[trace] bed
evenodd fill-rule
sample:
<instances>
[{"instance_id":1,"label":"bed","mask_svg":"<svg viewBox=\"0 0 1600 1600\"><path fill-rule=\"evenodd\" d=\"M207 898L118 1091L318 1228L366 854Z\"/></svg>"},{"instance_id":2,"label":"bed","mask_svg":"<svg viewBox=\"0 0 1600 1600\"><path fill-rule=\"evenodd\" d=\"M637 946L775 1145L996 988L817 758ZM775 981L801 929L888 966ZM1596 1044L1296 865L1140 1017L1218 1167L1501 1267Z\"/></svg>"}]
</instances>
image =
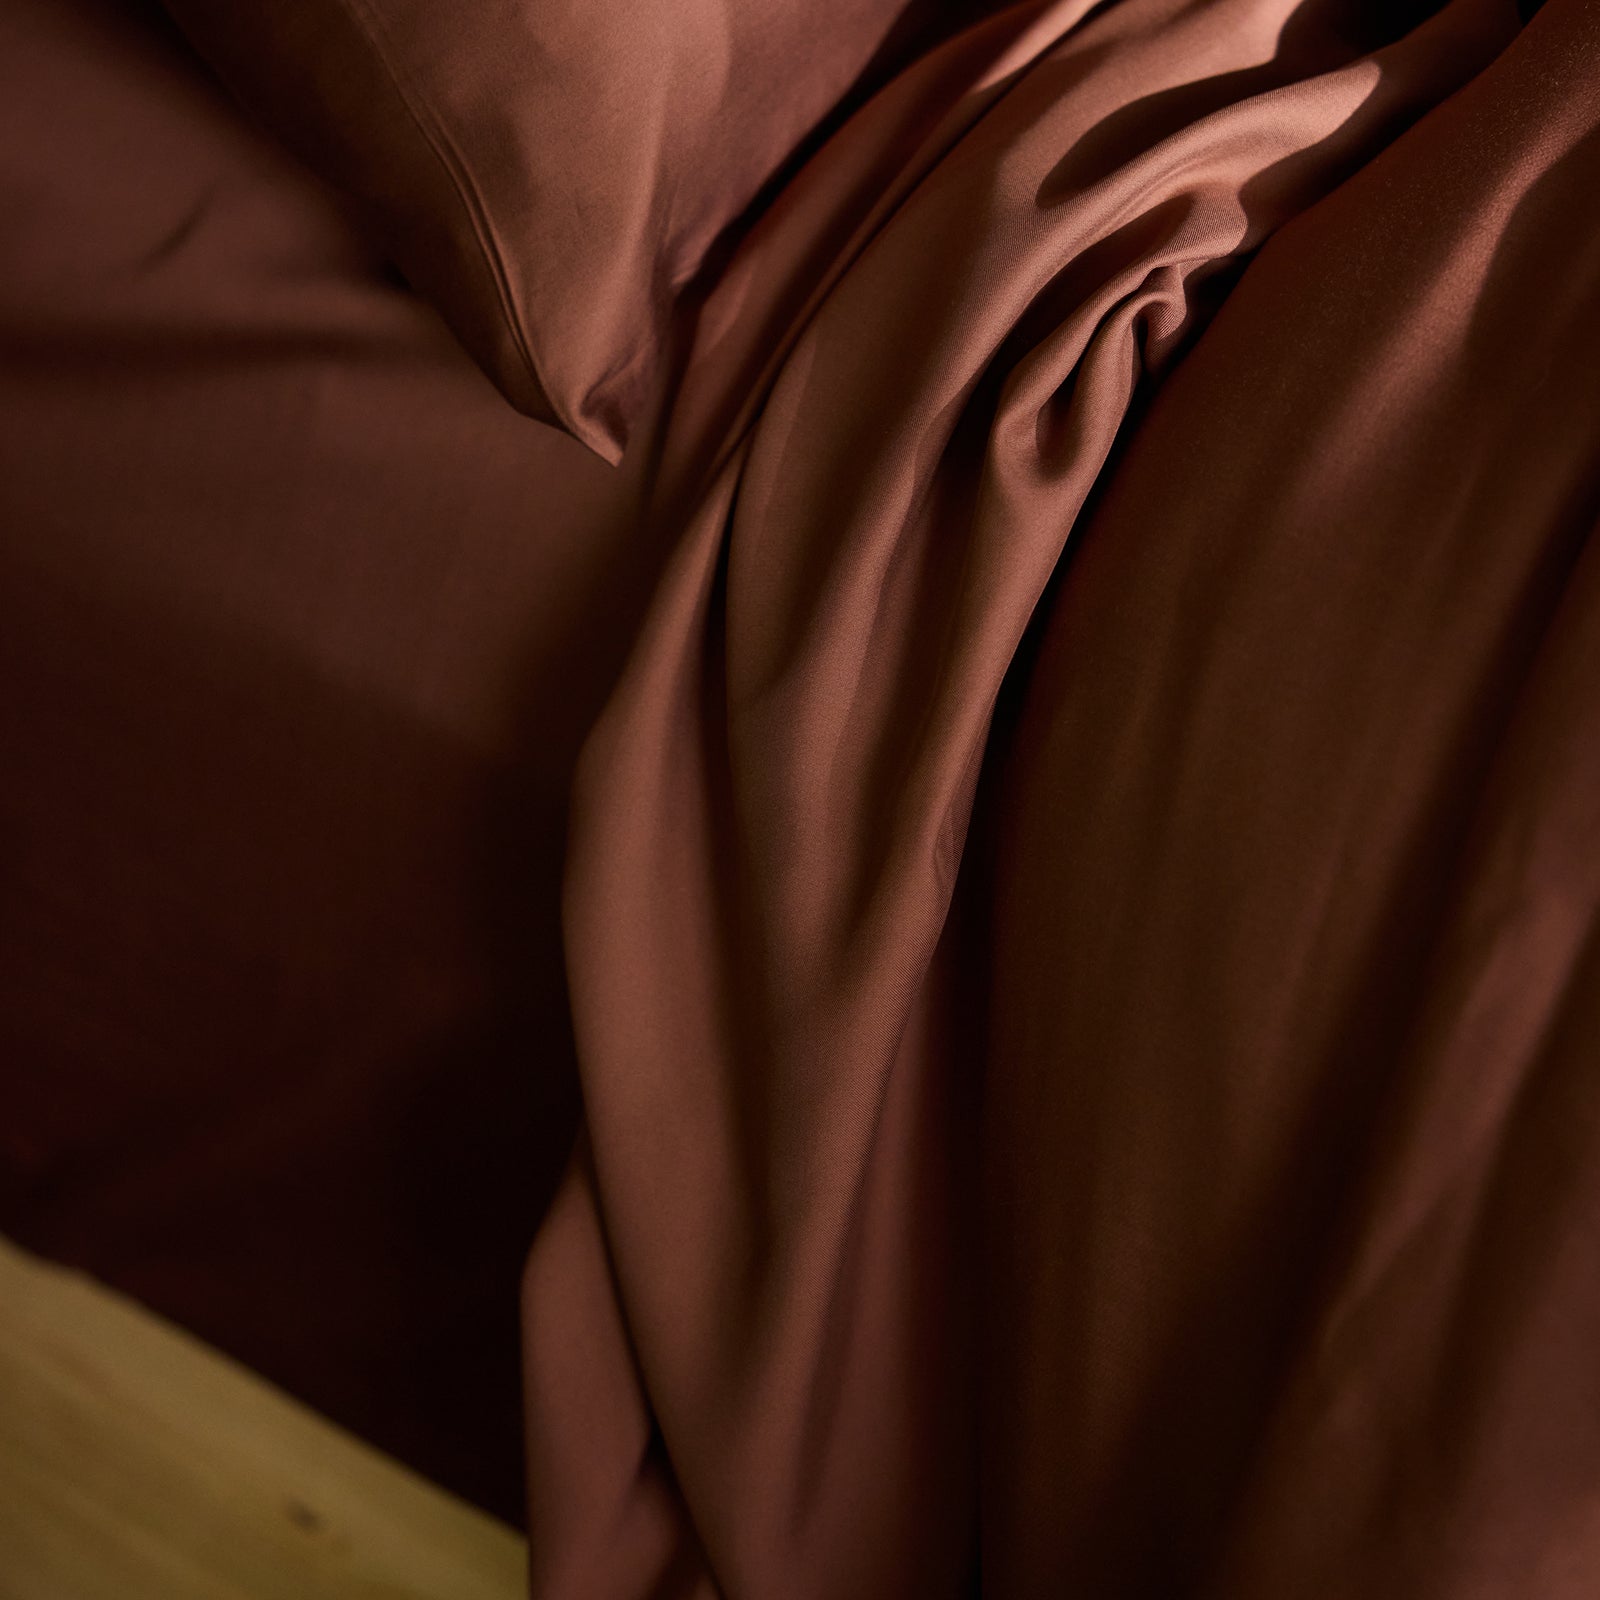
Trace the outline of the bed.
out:
<instances>
[{"instance_id":1,"label":"bed","mask_svg":"<svg viewBox=\"0 0 1600 1600\"><path fill-rule=\"evenodd\" d=\"M457 1493L527 1526L535 1596L731 1596L1589 1597L1600 1583L1600 943L1600 659L1600 8L1589 0L1378 7L1353 0L683 7L338 4L13 0L0 23L0 1118L0 1232L134 1295ZM649 119L648 160L606 152Z\"/></svg>"}]
</instances>

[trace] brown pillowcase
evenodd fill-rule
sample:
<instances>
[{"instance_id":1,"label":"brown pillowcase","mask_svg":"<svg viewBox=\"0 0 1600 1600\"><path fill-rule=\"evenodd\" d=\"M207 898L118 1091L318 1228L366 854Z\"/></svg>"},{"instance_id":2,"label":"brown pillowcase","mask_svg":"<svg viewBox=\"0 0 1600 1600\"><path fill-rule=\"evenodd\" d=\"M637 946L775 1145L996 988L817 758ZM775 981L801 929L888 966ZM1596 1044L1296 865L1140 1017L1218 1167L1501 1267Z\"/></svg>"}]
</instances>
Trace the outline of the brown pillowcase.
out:
<instances>
[{"instance_id":1,"label":"brown pillowcase","mask_svg":"<svg viewBox=\"0 0 1600 1600\"><path fill-rule=\"evenodd\" d=\"M702 264L708 248L862 72L908 6L908 0L169 0L169 10L237 93L305 158L373 209L397 261L519 409L564 426L604 456L615 460L653 380L675 294Z\"/></svg>"}]
</instances>

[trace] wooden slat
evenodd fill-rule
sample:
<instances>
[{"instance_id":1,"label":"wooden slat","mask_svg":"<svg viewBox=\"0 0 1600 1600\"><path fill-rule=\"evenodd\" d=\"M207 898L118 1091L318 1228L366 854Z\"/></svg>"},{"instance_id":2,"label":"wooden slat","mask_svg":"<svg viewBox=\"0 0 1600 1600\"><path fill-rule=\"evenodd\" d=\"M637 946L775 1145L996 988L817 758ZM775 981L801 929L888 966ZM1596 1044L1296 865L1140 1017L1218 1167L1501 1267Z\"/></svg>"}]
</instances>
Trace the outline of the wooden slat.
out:
<instances>
[{"instance_id":1,"label":"wooden slat","mask_svg":"<svg viewBox=\"0 0 1600 1600\"><path fill-rule=\"evenodd\" d=\"M7 1600L519 1600L525 1589L525 1545L514 1531L430 1484L179 1330L81 1276L36 1260L0 1240L0 1597Z\"/></svg>"}]
</instances>

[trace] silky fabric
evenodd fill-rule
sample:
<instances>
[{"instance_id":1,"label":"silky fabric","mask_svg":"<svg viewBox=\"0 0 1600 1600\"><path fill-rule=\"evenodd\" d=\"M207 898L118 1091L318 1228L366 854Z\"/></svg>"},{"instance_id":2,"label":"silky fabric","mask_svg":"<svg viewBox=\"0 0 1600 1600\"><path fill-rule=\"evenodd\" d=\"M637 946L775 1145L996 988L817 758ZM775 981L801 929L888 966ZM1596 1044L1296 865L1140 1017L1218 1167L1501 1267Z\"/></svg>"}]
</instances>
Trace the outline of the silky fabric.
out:
<instances>
[{"instance_id":1,"label":"silky fabric","mask_svg":"<svg viewBox=\"0 0 1600 1600\"><path fill-rule=\"evenodd\" d=\"M1269 245L1159 396L1086 523L1043 623L993 803L990 1048L985 1076L984 1592L1364 1597L1589 1596L1600 1577L1600 977L1600 677L1600 11L1551 0L1497 62Z\"/></svg>"},{"instance_id":2,"label":"silky fabric","mask_svg":"<svg viewBox=\"0 0 1600 1600\"><path fill-rule=\"evenodd\" d=\"M402 287L332 194L247 123L153 7L94 0L16 0L0 11L0 557L0 1232L132 1294L449 1487L516 1519L523 1501L515 1303L519 1265L571 1144L576 1099L558 927L563 814L576 749L622 658L654 570L633 509L638 474L610 469L570 437L513 413L427 306Z\"/></svg>"},{"instance_id":3,"label":"silky fabric","mask_svg":"<svg viewBox=\"0 0 1600 1600\"><path fill-rule=\"evenodd\" d=\"M1 1227L138 1294L451 1486L504 1510L523 1429L533 1594L541 1600L995 1596L1589 1598L1600 1581L1596 1129L1596 591L1590 535L1600 517L1600 4L1274 0L1046 0L950 12L863 103L815 101L827 138L776 177L676 308L661 384L619 470L508 406L355 214L243 118L149 7L110 0L16 0L0 22L0 285L0 1093ZM519 1418L513 1298L524 1257Z\"/></svg>"},{"instance_id":4,"label":"silky fabric","mask_svg":"<svg viewBox=\"0 0 1600 1600\"><path fill-rule=\"evenodd\" d=\"M544 1597L1336 1593L1489 1595L1514 1567L1550 1596L1593 1592L1594 1410L1560 1432L1563 1395L1591 1393L1593 1207L1562 1186L1518 1191L1496 1256L1453 1210L1456 1270L1362 1326L1405 1232L1491 1134L1591 923L1594 895L1576 861L1590 769L1542 755L1576 789L1527 915L1563 930L1490 958L1518 890L1466 916L1461 973L1440 975L1435 1021L1396 959L1420 951L1455 858L1396 790L1474 803L1465 721L1492 743L1515 643L1582 532L1595 451L1592 388L1545 428L1592 363L1593 226L1557 275L1523 230L1567 227L1594 174L1573 153L1600 115L1594 5L1552 0L1521 39L1515 6L1457 0L1421 21L1343 6L1129 0L1016 8L929 58L847 126L785 192L711 296L672 416L655 510L679 542L620 687L585 750L572 807L565 923L586 1132L525 1278L533 1593ZM1419 1096L1480 1060L1491 1020L1504 1047L1437 1127L1397 1088L1393 1192L1327 1321L1306 1320L1319 1270L1383 1168L1359 1161L1384 1061L1409 1060ZM966 845L994 709L1043 598L1048 648L990 818L994 860ZM1519 1217L1569 1300L1527 1321L1510 1277ZM1252 359L1228 367L1201 330L1220 301ZM1096 572L1080 602L1071 551L1094 492ZM1133 417L1198 334L1170 405ZM1536 846L1514 810L1498 877ZM1552 1101L1593 1118L1592 1086L1573 1075ZM1415 1408L1396 1443L1384 1378ZM1500 442L1525 462L1508 486L1490 475ZM1453 1324L1454 1291L1478 1288L1486 1310ZM1583 680L1578 658L1555 668L1557 700ZM1482 579L1452 559L1456 539L1482 552ZM1462 1364L1437 1392L1430 1355Z\"/></svg>"},{"instance_id":5,"label":"silky fabric","mask_svg":"<svg viewBox=\"0 0 1600 1600\"><path fill-rule=\"evenodd\" d=\"M266 124L367 205L411 279L435 303L510 400L526 413L561 425L613 462L647 408L671 349L674 305L724 233L799 150L859 77L870 79L953 8L940 0L684 0L644 6L625 0L227 0L167 0L172 14Z\"/></svg>"}]
</instances>

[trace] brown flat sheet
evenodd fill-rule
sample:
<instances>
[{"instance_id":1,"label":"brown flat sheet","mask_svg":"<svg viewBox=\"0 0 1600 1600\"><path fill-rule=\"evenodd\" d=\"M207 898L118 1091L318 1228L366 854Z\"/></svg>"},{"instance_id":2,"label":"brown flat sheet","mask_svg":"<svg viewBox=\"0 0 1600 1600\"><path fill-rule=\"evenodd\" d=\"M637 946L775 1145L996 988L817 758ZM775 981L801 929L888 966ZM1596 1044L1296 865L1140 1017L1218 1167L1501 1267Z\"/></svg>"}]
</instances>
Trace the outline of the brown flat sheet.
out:
<instances>
[{"instance_id":1,"label":"brown flat sheet","mask_svg":"<svg viewBox=\"0 0 1600 1600\"><path fill-rule=\"evenodd\" d=\"M1590 1596L1600 1581L1600 1204L1593 948L1600 793L1584 544L1600 510L1600 7L1552 0L1524 31L1512 6L1456 0L1425 21L1327 4L1124 2L1015 9L902 79L801 172L713 293L673 415L658 513L682 531L650 617L579 769L569 852L567 946L588 1134L533 1254L525 1293L535 1594L807 1596ZM1012 741L988 741L1001 691L1023 697ZM1044 655L1017 654L1037 613Z\"/></svg>"},{"instance_id":2,"label":"brown flat sheet","mask_svg":"<svg viewBox=\"0 0 1600 1600\"><path fill-rule=\"evenodd\" d=\"M1587 1600L1600 1591L1600 1014L1595 525L1600 522L1600 2L1366 5L1347 0L1027 0L922 53L773 194L687 321L669 406L618 476L506 406L316 188L229 111L148 15L87 0L25 0L0 22L0 197L31 223L0 246L3 873L6 1223L44 1249L82 1259L457 1486L500 1505L512 1476L510 1282L534 1229L521 1302L534 1593L548 1600L1118 1597Z\"/></svg>"},{"instance_id":3,"label":"brown flat sheet","mask_svg":"<svg viewBox=\"0 0 1600 1600\"><path fill-rule=\"evenodd\" d=\"M1364 1597L1580 1597L1600 1592L1600 443L1600 10L1552 2L1489 69L1267 246L1129 444L1054 596L995 804L998 865L989 952L994 1023L986 1079L986 1547L1002 1593Z\"/></svg>"},{"instance_id":4,"label":"brown flat sheet","mask_svg":"<svg viewBox=\"0 0 1600 1600\"><path fill-rule=\"evenodd\" d=\"M132 1292L432 1475L511 1514L521 1509L515 1318L517 1268L569 1141L574 1110L557 904L566 786L575 749L618 661L652 568L625 507L630 483L559 433L514 414L416 298L388 278L325 191L245 124L150 8L82 0L17 0L0 14L0 449L0 1229Z\"/></svg>"}]
</instances>

